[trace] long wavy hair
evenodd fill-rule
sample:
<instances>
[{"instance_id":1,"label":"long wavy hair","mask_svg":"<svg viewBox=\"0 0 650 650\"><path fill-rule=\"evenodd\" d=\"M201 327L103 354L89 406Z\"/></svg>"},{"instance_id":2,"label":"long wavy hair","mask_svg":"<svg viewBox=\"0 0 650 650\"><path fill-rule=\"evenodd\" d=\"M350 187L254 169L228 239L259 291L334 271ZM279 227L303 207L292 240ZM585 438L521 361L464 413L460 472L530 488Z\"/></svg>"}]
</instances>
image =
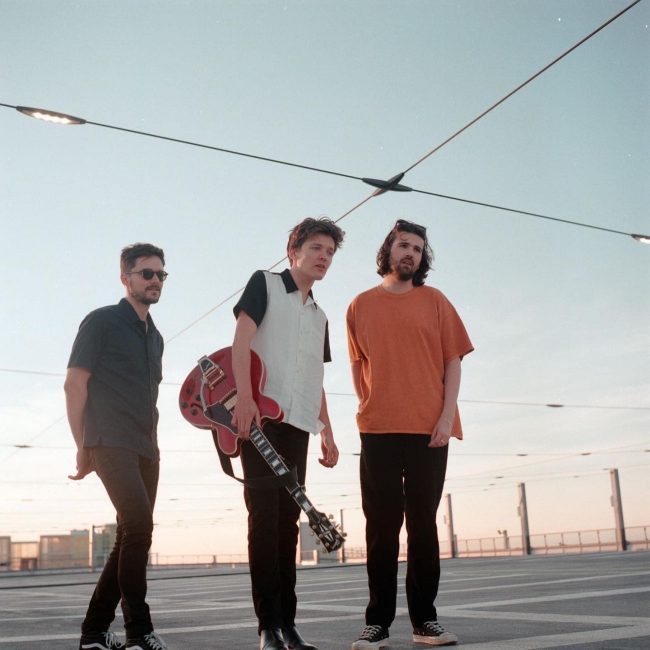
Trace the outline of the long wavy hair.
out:
<instances>
[{"instance_id":1,"label":"long wavy hair","mask_svg":"<svg viewBox=\"0 0 650 650\"><path fill-rule=\"evenodd\" d=\"M385 239L377 254L377 273L383 277L387 275L391 272L390 263L390 250L399 232L406 232L414 234L422 238L424 242L421 262L412 279L414 287L423 285L433 262L433 252L428 242L425 227L406 220L398 219L393 227Z\"/></svg>"}]
</instances>

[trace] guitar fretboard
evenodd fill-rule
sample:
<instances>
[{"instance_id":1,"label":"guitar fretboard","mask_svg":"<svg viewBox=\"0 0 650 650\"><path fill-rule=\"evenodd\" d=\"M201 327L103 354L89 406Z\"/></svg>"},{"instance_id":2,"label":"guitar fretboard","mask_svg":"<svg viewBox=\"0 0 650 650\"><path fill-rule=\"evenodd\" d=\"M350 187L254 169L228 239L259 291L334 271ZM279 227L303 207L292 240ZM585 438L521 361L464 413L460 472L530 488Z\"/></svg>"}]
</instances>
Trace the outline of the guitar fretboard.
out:
<instances>
[{"instance_id":1,"label":"guitar fretboard","mask_svg":"<svg viewBox=\"0 0 650 650\"><path fill-rule=\"evenodd\" d=\"M281 476L289 473L289 469L257 425L253 425L251 430L250 439L264 459L276 475ZM288 491L304 512L309 513L315 508L298 482L293 484L285 486Z\"/></svg>"}]
</instances>

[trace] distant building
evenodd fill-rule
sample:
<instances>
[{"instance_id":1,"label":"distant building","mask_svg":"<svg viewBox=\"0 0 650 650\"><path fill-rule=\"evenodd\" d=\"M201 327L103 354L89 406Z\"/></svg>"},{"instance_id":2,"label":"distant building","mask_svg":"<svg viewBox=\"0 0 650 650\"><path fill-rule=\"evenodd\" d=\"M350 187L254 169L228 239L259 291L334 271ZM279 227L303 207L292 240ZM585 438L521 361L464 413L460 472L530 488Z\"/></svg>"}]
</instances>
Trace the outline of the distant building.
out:
<instances>
[{"instance_id":1,"label":"distant building","mask_svg":"<svg viewBox=\"0 0 650 650\"><path fill-rule=\"evenodd\" d=\"M89 566L89 530L72 530L69 535L44 535L40 536L38 559L38 568L43 569L80 568Z\"/></svg>"},{"instance_id":2,"label":"distant building","mask_svg":"<svg viewBox=\"0 0 650 650\"><path fill-rule=\"evenodd\" d=\"M10 569L11 557L11 538L8 536L0 536L0 571L7 571Z\"/></svg>"},{"instance_id":3,"label":"distant building","mask_svg":"<svg viewBox=\"0 0 650 650\"><path fill-rule=\"evenodd\" d=\"M99 569L103 568L115 543L117 524L106 524L102 526L93 526L92 533L92 569Z\"/></svg>"},{"instance_id":4,"label":"distant building","mask_svg":"<svg viewBox=\"0 0 650 650\"><path fill-rule=\"evenodd\" d=\"M34 570L38 568L38 559L39 543L35 541L27 542L11 542L10 552L11 556L10 561L10 569L18 571L27 570Z\"/></svg>"}]
</instances>

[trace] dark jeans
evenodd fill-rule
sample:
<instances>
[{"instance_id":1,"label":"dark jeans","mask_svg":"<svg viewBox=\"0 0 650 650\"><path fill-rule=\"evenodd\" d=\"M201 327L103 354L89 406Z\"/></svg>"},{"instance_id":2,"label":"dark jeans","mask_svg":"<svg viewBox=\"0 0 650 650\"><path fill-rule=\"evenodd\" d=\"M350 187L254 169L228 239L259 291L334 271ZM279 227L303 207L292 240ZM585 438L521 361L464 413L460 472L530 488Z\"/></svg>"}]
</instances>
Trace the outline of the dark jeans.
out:
<instances>
[{"instance_id":1,"label":"dark jeans","mask_svg":"<svg viewBox=\"0 0 650 650\"><path fill-rule=\"evenodd\" d=\"M370 599L366 611L366 624L389 627L395 618L400 530L405 516L407 533L407 560L406 593L410 619L414 627L421 626L425 621L438 620L434 603L438 589L440 574L439 547L436 522L436 512L442 495L449 447L427 448L430 436L417 434L361 434L360 477L363 509L366 520L367 566Z\"/></svg>"},{"instance_id":2,"label":"dark jeans","mask_svg":"<svg viewBox=\"0 0 650 650\"><path fill-rule=\"evenodd\" d=\"M297 601L295 590L296 578L296 551L298 539L300 508L284 487L268 489L253 489L244 487L245 502L248 510L248 550L254 608L259 622L258 631L272 627L293 626L295 617ZM310 434L287 424L268 423L264 428L264 432L270 443L289 467L296 465L299 483L304 485L307 455ZM251 441L242 444L241 459L245 478L274 475L272 470Z\"/></svg>"},{"instance_id":3,"label":"dark jeans","mask_svg":"<svg viewBox=\"0 0 650 650\"><path fill-rule=\"evenodd\" d=\"M117 605L121 601L127 639L139 637L153 630L149 609L145 599L147 590L146 571L153 530L153 512L159 475L159 462L142 457L135 452L123 448L97 447L92 450L95 468L117 512L117 524L116 541L96 586L82 625L82 633L107 630L114 618Z\"/></svg>"}]
</instances>

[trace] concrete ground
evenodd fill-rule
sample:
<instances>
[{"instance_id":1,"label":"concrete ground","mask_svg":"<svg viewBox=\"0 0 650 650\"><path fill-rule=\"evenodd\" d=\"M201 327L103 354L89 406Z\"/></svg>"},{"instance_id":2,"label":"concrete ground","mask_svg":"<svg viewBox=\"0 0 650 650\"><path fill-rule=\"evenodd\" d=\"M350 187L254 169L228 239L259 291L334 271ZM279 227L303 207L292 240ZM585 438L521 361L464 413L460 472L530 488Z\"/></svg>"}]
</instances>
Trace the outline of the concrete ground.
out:
<instances>
[{"instance_id":1,"label":"concrete ground","mask_svg":"<svg viewBox=\"0 0 650 650\"><path fill-rule=\"evenodd\" d=\"M566 647L593 649L650 648L650 552L631 552L515 558L443 560L443 574L437 603L440 623L459 636L459 646L484 650L506 648L517 650ZM156 629L172 650L254 650L258 645L248 574L235 569L158 569L150 572L149 599ZM46 575L0 574L0 650L77 650L79 624L97 577L96 573ZM322 650L342 650L348 648L363 626L367 590L364 564L323 568L311 567L298 571L298 625L304 637ZM389 634L392 650L413 650L427 646L413 644L403 590L405 566L400 566L398 612ZM119 613L113 627L119 635L123 634Z\"/></svg>"}]
</instances>

